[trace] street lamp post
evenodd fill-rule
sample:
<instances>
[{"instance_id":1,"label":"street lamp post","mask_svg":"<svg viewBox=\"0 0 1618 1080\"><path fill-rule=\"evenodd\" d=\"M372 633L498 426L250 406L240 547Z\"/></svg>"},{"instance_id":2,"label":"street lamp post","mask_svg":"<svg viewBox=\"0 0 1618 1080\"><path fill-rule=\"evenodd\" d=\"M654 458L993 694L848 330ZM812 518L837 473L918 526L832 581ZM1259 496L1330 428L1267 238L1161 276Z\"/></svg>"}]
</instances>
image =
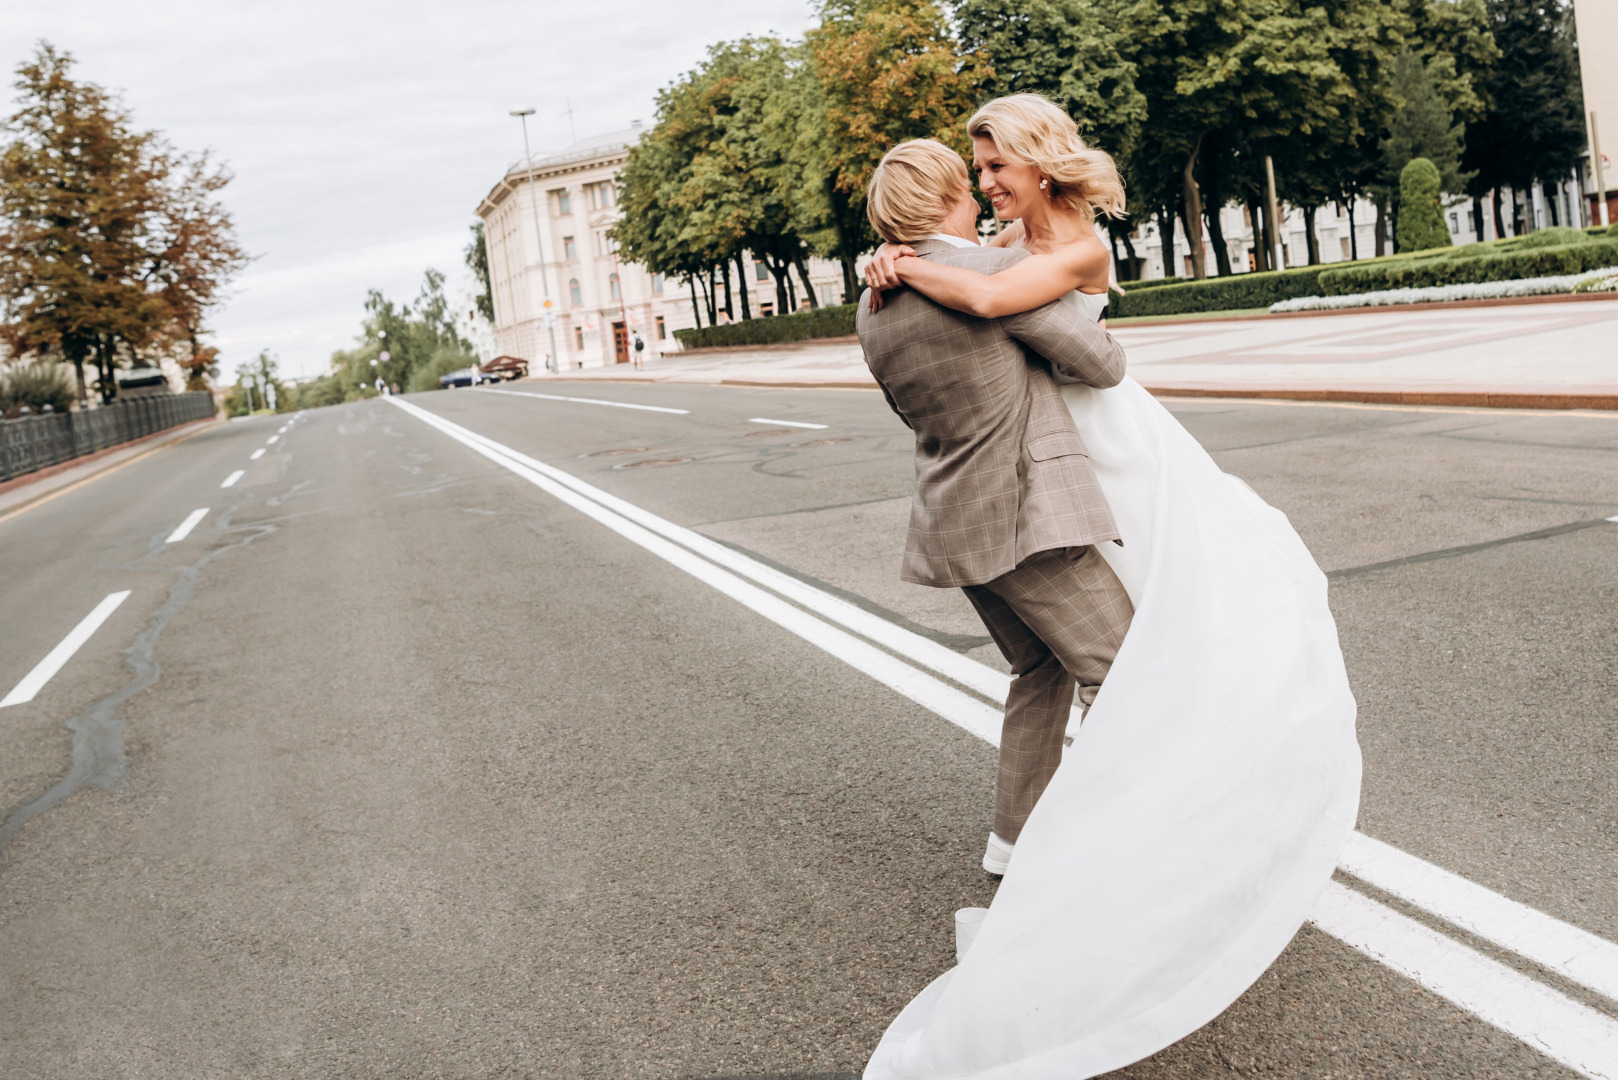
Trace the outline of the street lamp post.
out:
<instances>
[{"instance_id":1,"label":"street lamp post","mask_svg":"<svg viewBox=\"0 0 1618 1080\"><path fill-rule=\"evenodd\" d=\"M549 336L550 351L546 364L547 370L555 373L560 369L554 330L555 321L546 273L541 224L534 187L533 164L526 127L526 118L536 111L531 107L512 110L509 114L520 118L522 125L530 202L535 224L537 250L543 297L543 320Z\"/></svg>"}]
</instances>

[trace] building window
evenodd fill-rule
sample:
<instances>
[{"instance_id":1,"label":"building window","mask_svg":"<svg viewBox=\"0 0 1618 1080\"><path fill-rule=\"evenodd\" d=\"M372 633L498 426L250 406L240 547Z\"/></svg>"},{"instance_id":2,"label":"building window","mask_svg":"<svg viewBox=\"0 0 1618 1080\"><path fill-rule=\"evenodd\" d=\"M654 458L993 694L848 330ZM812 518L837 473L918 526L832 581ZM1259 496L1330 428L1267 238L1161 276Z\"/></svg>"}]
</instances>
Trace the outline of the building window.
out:
<instances>
[{"instance_id":1,"label":"building window","mask_svg":"<svg viewBox=\"0 0 1618 1080\"><path fill-rule=\"evenodd\" d=\"M552 192L555 199L556 212L558 216L570 215L572 213L570 192L565 189L559 189Z\"/></svg>"},{"instance_id":2,"label":"building window","mask_svg":"<svg viewBox=\"0 0 1618 1080\"><path fill-rule=\"evenodd\" d=\"M576 278L570 280L569 285L570 299L572 304L576 306L583 305L580 281Z\"/></svg>"},{"instance_id":3,"label":"building window","mask_svg":"<svg viewBox=\"0 0 1618 1080\"><path fill-rule=\"evenodd\" d=\"M609 255L617 252L617 242L604 230L598 230L595 234L595 250L598 255Z\"/></svg>"},{"instance_id":4,"label":"building window","mask_svg":"<svg viewBox=\"0 0 1618 1080\"><path fill-rule=\"evenodd\" d=\"M590 207L597 210L611 208L615 203L615 195L613 185L609 180L585 185L585 191L589 200Z\"/></svg>"},{"instance_id":5,"label":"building window","mask_svg":"<svg viewBox=\"0 0 1618 1080\"><path fill-rule=\"evenodd\" d=\"M756 281L761 282L768 281L770 276L766 263L762 260L756 259L754 261Z\"/></svg>"},{"instance_id":6,"label":"building window","mask_svg":"<svg viewBox=\"0 0 1618 1080\"><path fill-rule=\"evenodd\" d=\"M1351 248L1351 241L1349 237L1344 236L1339 238L1341 258L1347 260L1351 258L1352 251Z\"/></svg>"},{"instance_id":7,"label":"building window","mask_svg":"<svg viewBox=\"0 0 1618 1080\"><path fill-rule=\"evenodd\" d=\"M651 278L651 290L654 295L662 295L664 291L664 275L658 273L654 273Z\"/></svg>"},{"instance_id":8,"label":"building window","mask_svg":"<svg viewBox=\"0 0 1618 1080\"><path fill-rule=\"evenodd\" d=\"M612 300L621 300L622 297L618 273L614 273L609 276L609 292Z\"/></svg>"},{"instance_id":9,"label":"building window","mask_svg":"<svg viewBox=\"0 0 1618 1080\"><path fill-rule=\"evenodd\" d=\"M576 261L578 258L578 253L576 239L572 236L563 236L564 259L568 261Z\"/></svg>"},{"instance_id":10,"label":"building window","mask_svg":"<svg viewBox=\"0 0 1618 1080\"><path fill-rule=\"evenodd\" d=\"M576 349L581 351L585 348L584 339L584 332L582 326L575 326L575 339Z\"/></svg>"},{"instance_id":11,"label":"building window","mask_svg":"<svg viewBox=\"0 0 1618 1080\"><path fill-rule=\"evenodd\" d=\"M773 303L763 303L760 305L761 315L764 317L769 317L774 315Z\"/></svg>"},{"instance_id":12,"label":"building window","mask_svg":"<svg viewBox=\"0 0 1618 1080\"><path fill-rule=\"evenodd\" d=\"M666 340L666 328L664 316L659 315L655 317L656 336L658 340Z\"/></svg>"},{"instance_id":13,"label":"building window","mask_svg":"<svg viewBox=\"0 0 1618 1080\"><path fill-rule=\"evenodd\" d=\"M1458 218L1458 214L1454 212L1449 213L1450 229L1451 233L1459 233L1460 229Z\"/></svg>"}]
</instances>

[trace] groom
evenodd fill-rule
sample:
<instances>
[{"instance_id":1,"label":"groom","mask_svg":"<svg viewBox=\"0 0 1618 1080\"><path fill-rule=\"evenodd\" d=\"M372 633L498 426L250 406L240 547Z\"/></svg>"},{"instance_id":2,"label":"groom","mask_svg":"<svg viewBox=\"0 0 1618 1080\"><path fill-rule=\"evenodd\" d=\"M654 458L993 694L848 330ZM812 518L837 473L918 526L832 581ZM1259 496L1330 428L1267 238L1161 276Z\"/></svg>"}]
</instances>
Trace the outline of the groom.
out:
<instances>
[{"instance_id":1,"label":"groom","mask_svg":"<svg viewBox=\"0 0 1618 1080\"><path fill-rule=\"evenodd\" d=\"M898 289L873 313L862 295L856 325L868 365L896 414L915 431L917 480L901 577L920 585L963 588L1015 675L1005 704L993 828L982 865L991 874L1004 874L1023 825L1058 766L1075 691L1086 705L1093 702L1134 614L1127 593L1094 545L1120 538L1076 427L1051 375L1053 368L1067 380L1105 388L1119 383L1126 369L1122 349L1069 297L1026 313L986 321L938 305L911 289ZM916 139L888 151L868 184L868 217L888 243L910 245L921 258L993 274L1028 256L1025 250L979 247L976 228L979 213L962 158L938 142Z\"/></svg>"}]
</instances>

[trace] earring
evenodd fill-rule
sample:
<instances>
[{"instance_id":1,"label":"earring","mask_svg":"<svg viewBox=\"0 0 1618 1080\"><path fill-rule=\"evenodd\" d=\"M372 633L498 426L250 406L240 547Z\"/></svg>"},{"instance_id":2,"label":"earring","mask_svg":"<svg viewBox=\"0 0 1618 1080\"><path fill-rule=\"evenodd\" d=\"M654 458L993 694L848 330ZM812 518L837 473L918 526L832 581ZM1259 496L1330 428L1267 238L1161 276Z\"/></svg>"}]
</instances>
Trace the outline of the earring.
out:
<instances>
[{"instance_id":1,"label":"earring","mask_svg":"<svg viewBox=\"0 0 1618 1080\"><path fill-rule=\"evenodd\" d=\"M1039 188L1044 191L1048 186L1048 179L1042 178L1039 184Z\"/></svg>"}]
</instances>

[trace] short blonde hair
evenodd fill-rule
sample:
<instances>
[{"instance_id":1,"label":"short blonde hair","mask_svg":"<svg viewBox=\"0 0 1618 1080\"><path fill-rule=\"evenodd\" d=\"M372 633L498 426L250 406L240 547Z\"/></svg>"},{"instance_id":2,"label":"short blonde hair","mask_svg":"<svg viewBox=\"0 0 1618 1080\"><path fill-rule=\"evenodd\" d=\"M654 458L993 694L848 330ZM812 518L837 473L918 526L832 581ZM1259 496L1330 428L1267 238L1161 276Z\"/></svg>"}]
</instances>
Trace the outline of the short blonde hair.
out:
<instances>
[{"instance_id":1,"label":"short blonde hair","mask_svg":"<svg viewBox=\"0 0 1618 1080\"><path fill-rule=\"evenodd\" d=\"M938 232L966 185L969 191L970 182L964 161L957 152L934 140L918 139L899 143L885 154L867 185L867 216L878 234L892 244L916 240Z\"/></svg>"},{"instance_id":2,"label":"short blonde hair","mask_svg":"<svg viewBox=\"0 0 1618 1080\"><path fill-rule=\"evenodd\" d=\"M980 108L967 122L969 136L990 139L1006 159L1035 166L1049 182L1048 197L1077 211L1088 207L1093 216L1104 214L1119 219L1125 215L1125 190L1115 162L1107 152L1086 146L1073 119L1053 102L1037 94L1021 93L992 100Z\"/></svg>"}]
</instances>

